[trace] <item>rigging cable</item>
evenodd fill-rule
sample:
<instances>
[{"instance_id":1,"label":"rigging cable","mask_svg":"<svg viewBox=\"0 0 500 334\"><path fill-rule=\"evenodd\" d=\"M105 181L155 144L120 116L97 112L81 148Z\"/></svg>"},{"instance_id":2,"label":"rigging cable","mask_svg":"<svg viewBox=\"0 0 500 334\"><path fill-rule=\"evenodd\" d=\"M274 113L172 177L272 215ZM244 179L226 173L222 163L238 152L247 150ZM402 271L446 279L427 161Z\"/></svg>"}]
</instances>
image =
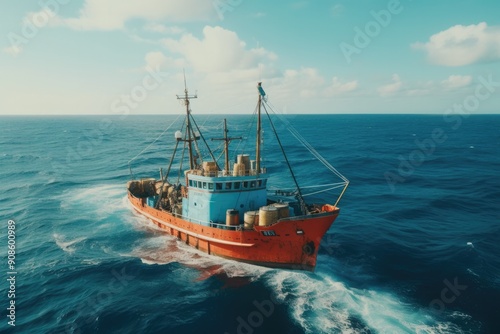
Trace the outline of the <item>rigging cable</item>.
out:
<instances>
[{"instance_id":1,"label":"rigging cable","mask_svg":"<svg viewBox=\"0 0 500 334\"><path fill-rule=\"evenodd\" d=\"M275 112L273 107L266 99L265 104L270 106L271 111L286 125L289 132L315 157L329 170L333 173L338 177L344 181L344 186L341 192L334 205L336 207L340 201L344 194L349 184L349 180L345 177L334 167L322 156L310 145L290 123L290 122L280 115Z\"/></svg>"},{"instance_id":2,"label":"rigging cable","mask_svg":"<svg viewBox=\"0 0 500 334\"><path fill-rule=\"evenodd\" d=\"M303 138L301 134L293 127L289 121L280 114L276 113L270 103L266 101L266 103L270 108L273 113L277 116L279 120L283 122L286 126L288 131L315 157L328 169L345 182L349 182L347 178L344 176L334 167L310 145L305 138Z\"/></svg>"},{"instance_id":3,"label":"rigging cable","mask_svg":"<svg viewBox=\"0 0 500 334\"><path fill-rule=\"evenodd\" d=\"M301 206L302 214L307 214L307 207L305 202L302 196L300 188L295 176L295 175L287 157L283 146L282 145L281 141L277 133L273 122L267 110L266 105L264 102L262 106L263 106L267 116L268 116L269 122L272 128L281 150L289 169L293 180L297 188L297 196Z\"/></svg>"}]
</instances>

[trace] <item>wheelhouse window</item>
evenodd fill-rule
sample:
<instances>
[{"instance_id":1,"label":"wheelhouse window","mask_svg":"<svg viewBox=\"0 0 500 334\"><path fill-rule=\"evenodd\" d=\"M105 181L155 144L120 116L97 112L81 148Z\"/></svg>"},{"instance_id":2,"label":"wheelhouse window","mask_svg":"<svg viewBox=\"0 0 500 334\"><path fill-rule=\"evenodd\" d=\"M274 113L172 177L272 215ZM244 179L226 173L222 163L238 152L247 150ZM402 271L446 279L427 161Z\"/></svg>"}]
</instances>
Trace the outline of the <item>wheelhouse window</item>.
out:
<instances>
[{"instance_id":1,"label":"wheelhouse window","mask_svg":"<svg viewBox=\"0 0 500 334\"><path fill-rule=\"evenodd\" d=\"M245 181L243 183L243 188L248 188L248 183L249 182Z\"/></svg>"},{"instance_id":2,"label":"wheelhouse window","mask_svg":"<svg viewBox=\"0 0 500 334\"><path fill-rule=\"evenodd\" d=\"M240 189L241 183L239 182L234 182L234 189Z\"/></svg>"},{"instance_id":3,"label":"wheelhouse window","mask_svg":"<svg viewBox=\"0 0 500 334\"><path fill-rule=\"evenodd\" d=\"M207 182L203 182L202 185L203 185L203 189L207 189Z\"/></svg>"},{"instance_id":4,"label":"wheelhouse window","mask_svg":"<svg viewBox=\"0 0 500 334\"><path fill-rule=\"evenodd\" d=\"M226 184L225 182L225 189L227 190L231 190L231 187L232 183L231 182L227 182Z\"/></svg>"},{"instance_id":5,"label":"wheelhouse window","mask_svg":"<svg viewBox=\"0 0 500 334\"><path fill-rule=\"evenodd\" d=\"M214 184L212 183L208 183L208 188L209 190L213 190L214 188Z\"/></svg>"}]
</instances>

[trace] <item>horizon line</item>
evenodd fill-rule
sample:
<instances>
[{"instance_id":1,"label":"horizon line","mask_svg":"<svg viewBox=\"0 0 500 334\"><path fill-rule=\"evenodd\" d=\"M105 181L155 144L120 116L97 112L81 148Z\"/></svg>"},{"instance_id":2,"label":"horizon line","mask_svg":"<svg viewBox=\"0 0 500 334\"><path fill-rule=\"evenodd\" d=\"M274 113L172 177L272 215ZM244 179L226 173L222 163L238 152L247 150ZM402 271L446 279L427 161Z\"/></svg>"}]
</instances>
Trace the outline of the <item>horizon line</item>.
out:
<instances>
[{"instance_id":1,"label":"horizon line","mask_svg":"<svg viewBox=\"0 0 500 334\"><path fill-rule=\"evenodd\" d=\"M58 116L68 117L85 116L91 117L94 116L110 116L114 117L143 116L176 116L181 115L184 113L161 114L130 114L126 115L110 114L0 114L0 117L20 117L33 116L37 117ZM281 116L292 115L312 115L316 116L335 115L427 115L434 116L445 115L445 113L378 113L362 112L360 113L282 113L276 114ZM215 115L234 116L243 116L252 115L255 113L240 113L236 114L214 113L202 113L200 114L195 114L195 116ZM471 113L467 116L478 115L500 115L500 112L486 113Z\"/></svg>"}]
</instances>

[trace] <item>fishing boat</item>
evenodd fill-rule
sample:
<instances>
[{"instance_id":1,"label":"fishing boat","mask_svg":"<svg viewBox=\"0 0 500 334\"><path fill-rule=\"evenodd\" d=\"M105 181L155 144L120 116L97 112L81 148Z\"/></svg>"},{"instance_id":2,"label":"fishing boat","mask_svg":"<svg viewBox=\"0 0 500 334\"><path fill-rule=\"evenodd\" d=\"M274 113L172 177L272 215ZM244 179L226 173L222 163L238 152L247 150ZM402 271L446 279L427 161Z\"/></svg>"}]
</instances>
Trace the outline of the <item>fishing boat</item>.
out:
<instances>
[{"instance_id":1,"label":"fishing boat","mask_svg":"<svg viewBox=\"0 0 500 334\"><path fill-rule=\"evenodd\" d=\"M127 183L128 198L134 209L162 230L200 251L216 256L266 267L314 271L321 240L339 214L338 203L350 183L315 151L311 151L342 179L333 185L341 190L337 199L329 203L307 203L277 133L275 137L281 149L295 189L291 191L278 190L268 191L268 181L270 174L263 164L262 153L263 119L266 115L271 129L276 133L276 128L268 111L269 106L265 92L260 81L257 86L257 94L255 147L253 160L249 154L237 154L230 158L229 143L242 137L228 137L227 120L223 120L223 137L211 139L220 141L223 145L224 166L220 165L192 114L190 102L197 95L190 95L185 83L184 94L176 97L185 105L185 119L180 130L174 133L175 146L166 173L160 172L160 178L133 179ZM170 176L177 155L189 162L176 183ZM206 161L201 161L200 144L205 144L208 151ZM184 164L178 163L180 170Z\"/></svg>"}]
</instances>

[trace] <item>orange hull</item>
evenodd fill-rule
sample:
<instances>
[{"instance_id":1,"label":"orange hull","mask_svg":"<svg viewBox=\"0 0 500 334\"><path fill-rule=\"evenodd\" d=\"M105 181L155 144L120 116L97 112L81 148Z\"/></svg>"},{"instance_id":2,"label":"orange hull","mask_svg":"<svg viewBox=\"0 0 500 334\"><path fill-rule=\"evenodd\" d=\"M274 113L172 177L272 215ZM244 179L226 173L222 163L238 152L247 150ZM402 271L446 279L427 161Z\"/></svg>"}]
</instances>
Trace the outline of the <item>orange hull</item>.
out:
<instances>
[{"instance_id":1,"label":"orange hull","mask_svg":"<svg viewBox=\"0 0 500 334\"><path fill-rule=\"evenodd\" d=\"M314 270L320 242L322 238L338 215L339 209L331 205L324 205L322 213L280 219L277 223L269 226L254 226L252 230L229 230L201 225L187 221L168 212L156 209L146 205L145 199L137 198L128 191L128 198L136 211L150 219L157 226L191 246L209 254L261 266L302 270Z\"/></svg>"}]
</instances>

